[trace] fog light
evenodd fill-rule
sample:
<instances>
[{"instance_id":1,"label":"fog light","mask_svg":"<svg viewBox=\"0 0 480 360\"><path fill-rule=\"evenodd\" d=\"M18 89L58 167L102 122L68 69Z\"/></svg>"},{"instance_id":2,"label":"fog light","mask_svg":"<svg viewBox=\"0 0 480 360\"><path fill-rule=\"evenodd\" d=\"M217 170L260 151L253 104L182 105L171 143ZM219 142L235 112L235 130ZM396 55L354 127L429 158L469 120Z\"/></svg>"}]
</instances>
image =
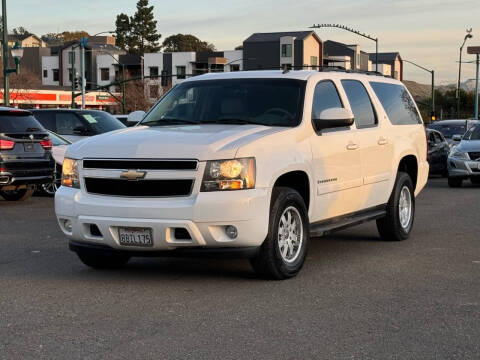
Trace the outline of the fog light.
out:
<instances>
[{"instance_id":1,"label":"fog light","mask_svg":"<svg viewBox=\"0 0 480 360\"><path fill-rule=\"evenodd\" d=\"M237 238L238 234L237 228L234 226L229 225L229 226L226 227L225 230L226 233L229 238L233 239Z\"/></svg>"},{"instance_id":2,"label":"fog light","mask_svg":"<svg viewBox=\"0 0 480 360\"><path fill-rule=\"evenodd\" d=\"M64 227L66 231L71 233L73 228L72 225L72 224L71 220L70 220L66 219L68 220L64 220Z\"/></svg>"}]
</instances>

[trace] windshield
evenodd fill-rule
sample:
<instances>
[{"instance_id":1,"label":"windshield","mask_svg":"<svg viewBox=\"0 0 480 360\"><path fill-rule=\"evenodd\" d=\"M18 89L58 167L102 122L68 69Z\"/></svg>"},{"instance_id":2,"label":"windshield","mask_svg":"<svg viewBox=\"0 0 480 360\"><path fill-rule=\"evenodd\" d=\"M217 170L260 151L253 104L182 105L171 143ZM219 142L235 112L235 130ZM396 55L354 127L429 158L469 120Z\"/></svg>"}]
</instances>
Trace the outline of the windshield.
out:
<instances>
[{"instance_id":1,"label":"windshield","mask_svg":"<svg viewBox=\"0 0 480 360\"><path fill-rule=\"evenodd\" d=\"M441 132L443 134L445 138L452 138L454 134L455 135L461 135L465 134L466 130L466 128L465 124L461 125L457 124L433 124L428 127L434 129Z\"/></svg>"},{"instance_id":2,"label":"windshield","mask_svg":"<svg viewBox=\"0 0 480 360\"><path fill-rule=\"evenodd\" d=\"M78 115L88 122L88 126L95 135L104 133L124 128L126 126L117 119L108 113L100 111L81 111Z\"/></svg>"},{"instance_id":3,"label":"windshield","mask_svg":"<svg viewBox=\"0 0 480 360\"><path fill-rule=\"evenodd\" d=\"M465 134L463 140L480 140L480 125L478 125L473 127Z\"/></svg>"},{"instance_id":4,"label":"windshield","mask_svg":"<svg viewBox=\"0 0 480 360\"><path fill-rule=\"evenodd\" d=\"M305 82L291 79L226 79L224 80L214 80L185 82L172 89L154 108L141 123L141 125L154 126L200 124L258 124L268 126L294 127L300 124L302 116L305 87Z\"/></svg>"}]
</instances>

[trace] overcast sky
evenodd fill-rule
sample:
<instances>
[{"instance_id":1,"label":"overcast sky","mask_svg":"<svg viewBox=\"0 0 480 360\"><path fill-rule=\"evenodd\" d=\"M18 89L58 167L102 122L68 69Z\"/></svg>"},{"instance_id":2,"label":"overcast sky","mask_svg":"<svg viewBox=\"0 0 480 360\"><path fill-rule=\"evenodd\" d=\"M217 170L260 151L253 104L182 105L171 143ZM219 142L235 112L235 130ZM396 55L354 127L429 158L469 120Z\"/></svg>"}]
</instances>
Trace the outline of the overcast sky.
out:
<instances>
[{"instance_id":1,"label":"overcast sky","mask_svg":"<svg viewBox=\"0 0 480 360\"><path fill-rule=\"evenodd\" d=\"M458 75L458 53L467 28L473 27L473 38L467 44L480 46L480 0L328 0L246 0L235 2L220 0L196 1L190 0L149 0L154 7L159 30L163 38L175 33L191 33L206 41L214 43L219 50L232 49L254 32L294 31L305 30L315 23L340 23L378 37L381 52L399 51L404 58L434 69L439 83L454 82ZM50 32L85 30L92 34L97 32L114 29L116 15L122 12L132 15L135 10L136 0L84 0L80 1L44 0L40 5L38 0L7 1L9 28L24 26L30 31L39 35ZM324 41L330 39L350 44L359 43L364 51L375 52L374 43L338 29L318 29L317 33ZM405 64L405 78L425 83L430 81L429 74ZM465 64L461 79L466 80L475 76L474 64ZM474 60L474 56L467 54L464 48L464 61Z\"/></svg>"}]
</instances>

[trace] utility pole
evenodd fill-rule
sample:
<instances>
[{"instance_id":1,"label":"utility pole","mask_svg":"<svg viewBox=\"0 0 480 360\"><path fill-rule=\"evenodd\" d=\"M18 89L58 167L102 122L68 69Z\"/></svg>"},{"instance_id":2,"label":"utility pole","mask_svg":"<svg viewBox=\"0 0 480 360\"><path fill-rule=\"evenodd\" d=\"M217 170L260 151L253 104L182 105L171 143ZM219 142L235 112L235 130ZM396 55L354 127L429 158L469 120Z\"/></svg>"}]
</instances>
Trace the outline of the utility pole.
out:
<instances>
[{"instance_id":1,"label":"utility pole","mask_svg":"<svg viewBox=\"0 0 480 360\"><path fill-rule=\"evenodd\" d=\"M85 110L85 89L86 85L85 70L85 46L88 40L86 37L82 38L80 43L81 61L80 67L81 69L81 93L82 103L81 108Z\"/></svg>"}]
</instances>

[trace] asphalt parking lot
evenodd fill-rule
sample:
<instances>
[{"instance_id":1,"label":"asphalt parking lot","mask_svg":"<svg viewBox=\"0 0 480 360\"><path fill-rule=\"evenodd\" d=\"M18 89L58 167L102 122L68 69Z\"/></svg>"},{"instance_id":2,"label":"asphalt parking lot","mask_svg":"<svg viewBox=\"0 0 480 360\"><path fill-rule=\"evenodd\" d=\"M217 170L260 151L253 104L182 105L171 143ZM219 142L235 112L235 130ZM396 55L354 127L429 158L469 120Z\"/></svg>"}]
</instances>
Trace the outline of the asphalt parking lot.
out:
<instances>
[{"instance_id":1,"label":"asphalt parking lot","mask_svg":"<svg viewBox=\"0 0 480 360\"><path fill-rule=\"evenodd\" d=\"M418 199L415 229L410 240L402 243L380 242L374 223L364 225L311 241L307 263L298 278L280 282L267 282L256 278L245 260L172 259L133 259L124 270L98 272L83 266L67 248L67 244L56 225L52 198L35 197L22 204L0 201L1 216L0 285L0 359L348 359L480 359L480 188L468 184L462 189L449 189L444 179L433 179Z\"/></svg>"}]
</instances>

